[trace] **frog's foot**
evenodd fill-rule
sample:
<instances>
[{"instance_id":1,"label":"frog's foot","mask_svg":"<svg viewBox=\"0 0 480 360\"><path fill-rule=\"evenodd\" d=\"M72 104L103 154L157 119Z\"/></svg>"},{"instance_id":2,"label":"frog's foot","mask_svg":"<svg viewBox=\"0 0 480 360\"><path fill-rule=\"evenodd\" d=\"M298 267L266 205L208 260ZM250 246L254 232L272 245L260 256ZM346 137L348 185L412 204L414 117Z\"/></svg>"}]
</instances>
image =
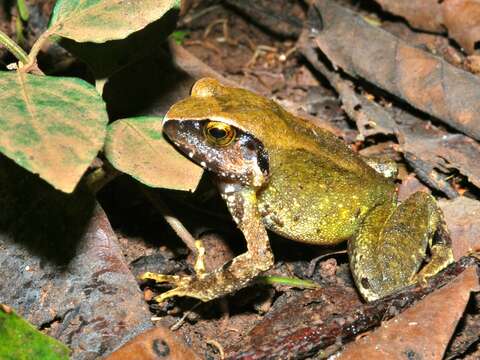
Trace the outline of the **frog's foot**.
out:
<instances>
[{"instance_id":1,"label":"frog's foot","mask_svg":"<svg viewBox=\"0 0 480 360\"><path fill-rule=\"evenodd\" d=\"M188 276L166 275L147 272L140 276L140 280L153 280L158 283L167 283L173 285L174 288L154 298L155 302L161 303L170 298L176 296L187 296L199 299L205 302L217 297L211 291L205 283L202 283L202 279L196 276Z\"/></svg>"},{"instance_id":2,"label":"frog's foot","mask_svg":"<svg viewBox=\"0 0 480 360\"><path fill-rule=\"evenodd\" d=\"M198 253L195 265L196 275L192 276L165 275L147 272L140 276L140 280L152 280L158 283L167 283L173 285L174 288L166 292L155 297L154 300L160 303L174 296L186 296L199 299L204 302L209 301L221 296L231 293L244 287L261 272L270 268L273 263L273 256L269 249L257 255L255 252L247 252L235 258L220 268L212 272L205 273L204 256L205 252L200 241L196 242Z\"/></svg>"},{"instance_id":3,"label":"frog's foot","mask_svg":"<svg viewBox=\"0 0 480 360\"><path fill-rule=\"evenodd\" d=\"M447 245L443 244L436 244L431 246L430 250L432 255L430 260L412 279L412 283L420 283L418 284L426 285L428 279L435 275L440 271L445 268L450 264L454 262L453 252L451 247Z\"/></svg>"},{"instance_id":4,"label":"frog's foot","mask_svg":"<svg viewBox=\"0 0 480 360\"><path fill-rule=\"evenodd\" d=\"M166 292L154 298L154 300L160 303L171 297L178 296L188 296L197 298L203 301L207 301L211 299L200 291L189 291L190 288L196 288L191 284L205 277L206 273L205 260L205 249L201 240L196 240L195 245L197 249L197 253L194 268L196 276L165 275L151 272L146 272L139 277L139 280L143 281L152 280L158 283L167 283L173 285L174 289Z\"/></svg>"}]
</instances>

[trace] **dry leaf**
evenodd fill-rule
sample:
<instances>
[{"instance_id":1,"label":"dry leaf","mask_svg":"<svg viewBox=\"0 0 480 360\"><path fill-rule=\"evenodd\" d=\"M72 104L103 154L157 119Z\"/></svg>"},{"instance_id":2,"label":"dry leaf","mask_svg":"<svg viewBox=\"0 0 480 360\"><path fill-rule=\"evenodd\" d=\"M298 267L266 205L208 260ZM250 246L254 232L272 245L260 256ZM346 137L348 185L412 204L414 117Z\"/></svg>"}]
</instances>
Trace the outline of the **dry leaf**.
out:
<instances>
[{"instance_id":1,"label":"dry leaf","mask_svg":"<svg viewBox=\"0 0 480 360\"><path fill-rule=\"evenodd\" d=\"M342 360L351 360L415 359L434 360L441 359L458 322L462 315L470 296L470 291L479 291L478 277L476 271L476 267L470 267L449 284L443 288L425 297L422 301L391 320L384 322L380 328L350 344L346 346L344 350L337 359Z\"/></svg>"},{"instance_id":2,"label":"dry leaf","mask_svg":"<svg viewBox=\"0 0 480 360\"><path fill-rule=\"evenodd\" d=\"M133 359L138 360L186 360L197 360L201 359L172 332L166 328L158 327L146 331L133 339L116 351L105 358L104 360L129 360Z\"/></svg>"},{"instance_id":3,"label":"dry leaf","mask_svg":"<svg viewBox=\"0 0 480 360\"><path fill-rule=\"evenodd\" d=\"M447 0L443 1L433 0L415 0L407 1L385 0L375 0L381 5L383 9L397 15L404 17L413 27L424 30L436 32L444 32L447 28L449 36L454 39L470 54L475 51L475 45L480 39L480 2L473 0Z\"/></svg>"}]
</instances>

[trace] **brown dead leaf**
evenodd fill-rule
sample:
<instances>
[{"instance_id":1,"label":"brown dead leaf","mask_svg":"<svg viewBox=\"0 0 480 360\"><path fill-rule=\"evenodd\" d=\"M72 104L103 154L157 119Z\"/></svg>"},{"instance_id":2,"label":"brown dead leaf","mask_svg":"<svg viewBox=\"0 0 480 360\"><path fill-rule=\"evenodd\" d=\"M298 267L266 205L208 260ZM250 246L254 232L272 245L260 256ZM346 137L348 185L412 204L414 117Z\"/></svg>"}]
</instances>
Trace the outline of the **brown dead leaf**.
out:
<instances>
[{"instance_id":1,"label":"brown dead leaf","mask_svg":"<svg viewBox=\"0 0 480 360\"><path fill-rule=\"evenodd\" d=\"M466 58L464 64L468 71L469 71L475 74L480 74L480 55L471 55Z\"/></svg>"},{"instance_id":2,"label":"brown dead leaf","mask_svg":"<svg viewBox=\"0 0 480 360\"><path fill-rule=\"evenodd\" d=\"M321 15L323 27L314 38L319 49L325 54L335 67L339 67L352 76L362 78L406 101L411 105L431 115L474 138L480 139L480 121L477 115L480 111L480 79L472 74L452 66L445 61L427 52L411 46L389 33L368 23L352 12L330 0L315 0L315 6ZM309 45L304 41L298 45L301 48Z\"/></svg>"},{"instance_id":3,"label":"brown dead leaf","mask_svg":"<svg viewBox=\"0 0 480 360\"><path fill-rule=\"evenodd\" d=\"M448 285L426 297L420 302L393 319L383 323L381 327L370 334L348 345L337 359L346 360L353 359L357 360L394 359L441 359L458 322L463 313L471 291L479 291L478 277L476 271L476 267L470 267Z\"/></svg>"},{"instance_id":4,"label":"brown dead leaf","mask_svg":"<svg viewBox=\"0 0 480 360\"><path fill-rule=\"evenodd\" d=\"M403 201L416 192L420 191L431 192L429 188L419 181L415 174L409 174L402 182L398 189L398 197L399 201Z\"/></svg>"},{"instance_id":5,"label":"brown dead leaf","mask_svg":"<svg viewBox=\"0 0 480 360\"><path fill-rule=\"evenodd\" d=\"M431 53L437 55L456 67L462 68L464 65L465 54L460 51L457 46L446 37L437 33L427 32L419 32L414 30L405 23L396 21L386 21L382 23L382 28L397 37L403 40L413 46L419 47L427 50ZM467 71L472 72L466 66Z\"/></svg>"},{"instance_id":6,"label":"brown dead leaf","mask_svg":"<svg viewBox=\"0 0 480 360\"><path fill-rule=\"evenodd\" d=\"M411 123L404 126L399 126L398 133L398 137L402 152L415 155L419 159L432 167L440 170L444 173L448 173L452 169L458 169L460 173L466 176L471 183L480 188L480 168L478 165L478 160L480 156L480 144L470 138L460 134L452 134L430 124L413 118L405 113L401 117Z\"/></svg>"},{"instance_id":7,"label":"brown dead leaf","mask_svg":"<svg viewBox=\"0 0 480 360\"><path fill-rule=\"evenodd\" d=\"M475 45L480 39L480 2L473 0L447 0L442 2L441 2L443 17L443 24L447 27L450 37L454 39L464 48L466 52L470 54L475 51Z\"/></svg>"},{"instance_id":8,"label":"brown dead leaf","mask_svg":"<svg viewBox=\"0 0 480 360\"><path fill-rule=\"evenodd\" d=\"M383 0L376 0L384 10L396 15L398 15L407 19L411 26L434 32L442 32L446 29L442 25L442 12L438 0L419 0L405 1Z\"/></svg>"},{"instance_id":9,"label":"brown dead leaf","mask_svg":"<svg viewBox=\"0 0 480 360\"><path fill-rule=\"evenodd\" d=\"M395 0L375 0L381 5L383 9L397 15L404 17L413 27L424 30L436 32L444 32L447 28L449 36L454 39L470 54L475 51L475 45L480 39L480 2L473 0L448 0L442 1L430 0L397 1Z\"/></svg>"},{"instance_id":10,"label":"brown dead leaf","mask_svg":"<svg viewBox=\"0 0 480 360\"><path fill-rule=\"evenodd\" d=\"M452 200L442 200L438 202L444 213L446 222L452 239L453 251L455 259L457 260L461 257L467 255L473 251L480 251L480 202L466 197L459 197Z\"/></svg>"},{"instance_id":11,"label":"brown dead leaf","mask_svg":"<svg viewBox=\"0 0 480 360\"><path fill-rule=\"evenodd\" d=\"M133 339L116 351L105 358L104 360L155 360L159 359L166 360L182 360L186 359L193 360L201 359L173 333L168 328L158 327L146 331Z\"/></svg>"},{"instance_id":12,"label":"brown dead leaf","mask_svg":"<svg viewBox=\"0 0 480 360\"><path fill-rule=\"evenodd\" d=\"M235 82L230 80L226 78L206 64L199 59L182 46L177 44L172 40L169 41L169 46L173 61L177 67L192 77L192 79L199 79L203 77L211 77L216 79L220 81L223 85L228 86L239 86Z\"/></svg>"}]
</instances>

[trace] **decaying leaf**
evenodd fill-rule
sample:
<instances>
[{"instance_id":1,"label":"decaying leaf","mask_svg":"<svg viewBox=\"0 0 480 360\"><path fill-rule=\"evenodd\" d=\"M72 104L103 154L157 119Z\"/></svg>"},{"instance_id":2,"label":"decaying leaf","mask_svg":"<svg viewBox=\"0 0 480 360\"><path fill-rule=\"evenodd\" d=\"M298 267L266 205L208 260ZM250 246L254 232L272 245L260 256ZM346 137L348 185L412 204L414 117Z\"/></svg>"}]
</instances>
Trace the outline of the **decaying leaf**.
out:
<instances>
[{"instance_id":1,"label":"decaying leaf","mask_svg":"<svg viewBox=\"0 0 480 360\"><path fill-rule=\"evenodd\" d=\"M442 200L438 202L444 213L446 222L451 236L454 256L457 260L461 257L475 251L480 253L480 202L476 200L465 197L459 197L452 200Z\"/></svg>"},{"instance_id":2,"label":"decaying leaf","mask_svg":"<svg viewBox=\"0 0 480 360\"><path fill-rule=\"evenodd\" d=\"M423 50L411 46L385 31L368 23L352 12L330 0L316 0L315 6L321 15L323 28L318 30L318 34L314 39L319 49L325 54L335 67L339 67L350 75L362 78L406 101L413 106L433 116L464 133L476 139L480 139L480 121L477 115L480 111L480 79L472 74L457 68Z\"/></svg>"},{"instance_id":3,"label":"decaying leaf","mask_svg":"<svg viewBox=\"0 0 480 360\"><path fill-rule=\"evenodd\" d=\"M416 0L408 1L376 0L384 10L389 12L406 18L410 24L414 27L434 32L442 32L446 29L442 25L442 13L440 3L438 0Z\"/></svg>"},{"instance_id":4,"label":"decaying leaf","mask_svg":"<svg viewBox=\"0 0 480 360\"><path fill-rule=\"evenodd\" d=\"M122 39L134 32L143 28L147 25L163 16L166 12L174 7L179 7L179 0L148 0L136 1L102 0L58 0L55 5L50 23L49 33L71 39L80 42L92 42L101 43L109 40Z\"/></svg>"},{"instance_id":5,"label":"decaying leaf","mask_svg":"<svg viewBox=\"0 0 480 360\"><path fill-rule=\"evenodd\" d=\"M480 4L478 1L464 0L447 0L443 1L433 0L419 0L407 1L385 0L375 0L381 5L383 9L397 15L404 17L413 27L424 30L436 32L444 32L446 28L450 37L454 39L470 54L474 52L476 43L480 40Z\"/></svg>"},{"instance_id":6,"label":"decaying leaf","mask_svg":"<svg viewBox=\"0 0 480 360\"><path fill-rule=\"evenodd\" d=\"M165 359L172 360L182 360L186 359L193 360L198 360L200 359L190 348L186 346L182 340L167 328L157 327L146 331L133 339L116 351L105 358L104 360L128 360L132 359L141 360Z\"/></svg>"},{"instance_id":7,"label":"decaying leaf","mask_svg":"<svg viewBox=\"0 0 480 360\"><path fill-rule=\"evenodd\" d=\"M400 360L407 359L441 359L458 322L463 313L471 291L479 291L478 277L476 271L476 267L471 267L446 286L427 296L419 303L387 322L383 322L380 328L369 334L346 346L344 350L337 359L346 360L353 359L357 360L396 359Z\"/></svg>"},{"instance_id":8,"label":"decaying leaf","mask_svg":"<svg viewBox=\"0 0 480 360\"><path fill-rule=\"evenodd\" d=\"M24 360L35 359L58 360L67 360L70 351L65 345L54 339L43 334L15 313L12 309L7 306L0 304L0 358L7 360Z\"/></svg>"},{"instance_id":9,"label":"decaying leaf","mask_svg":"<svg viewBox=\"0 0 480 360\"><path fill-rule=\"evenodd\" d=\"M139 181L151 187L167 188L177 190L194 191L201 177L203 171L200 167L184 157L163 138L162 131L162 118L152 116L118 120L109 126L105 149L106 156L115 168L130 175Z\"/></svg>"},{"instance_id":10,"label":"decaying leaf","mask_svg":"<svg viewBox=\"0 0 480 360\"><path fill-rule=\"evenodd\" d=\"M438 169L444 173L448 173L450 170L459 169L460 173L466 176L471 183L480 188L480 168L478 165L478 159L480 156L480 144L468 137L461 134L452 134L448 132L403 112L396 118L403 121L398 126L397 135L401 147L401 151L405 153L407 157L412 155L423 162L427 164L429 168Z\"/></svg>"},{"instance_id":11,"label":"decaying leaf","mask_svg":"<svg viewBox=\"0 0 480 360\"><path fill-rule=\"evenodd\" d=\"M21 72L0 72L0 106L2 110L0 114L0 152L4 154L29 171L35 173L58 189L68 193L72 192L83 174L103 145L108 119L103 100L91 85L79 79L28 75Z\"/></svg>"}]
</instances>

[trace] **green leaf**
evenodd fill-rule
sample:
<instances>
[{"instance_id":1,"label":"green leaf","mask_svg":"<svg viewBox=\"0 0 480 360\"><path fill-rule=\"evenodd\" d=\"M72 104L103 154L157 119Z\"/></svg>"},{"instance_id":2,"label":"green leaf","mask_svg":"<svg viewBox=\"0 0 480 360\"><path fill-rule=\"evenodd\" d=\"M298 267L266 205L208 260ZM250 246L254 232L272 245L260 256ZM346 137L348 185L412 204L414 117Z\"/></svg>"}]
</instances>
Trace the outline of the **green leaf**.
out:
<instances>
[{"instance_id":1,"label":"green leaf","mask_svg":"<svg viewBox=\"0 0 480 360\"><path fill-rule=\"evenodd\" d=\"M143 28L147 25L163 16L169 10L178 6L178 0L58 0L55 5L50 23L50 27L48 31L52 34L72 39L79 42L92 42L101 43L109 40L122 39L134 32Z\"/></svg>"},{"instance_id":2,"label":"green leaf","mask_svg":"<svg viewBox=\"0 0 480 360\"><path fill-rule=\"evenodd\" d=\"M303 279L286 277L276 276L260 276L256 278L257 282L269 285L276 284L285 285L293 287L304 288L314 289L322 287L319 284L312 281Z\"/></svg>"},{"instance_id":3,"label":"green leaf","mask_svg":"<svg viewBox=\"0 0 480 360\"><path fill-rule=\"evenodd\" d=\"M151 24L141 31L136 32L124 39L118 40L113 40L102 43L84 42L77 42L71 39L61 38L59 44L76 57L87 63L89 67L93 72L96 79L108 78L113 74L131 64L135 64L141 59L153 54L156 56L160 53L164 41L175 27L178 19L177 12L168 12L165 16Z\"/></svg>"},{"instance_id":4,"label":"green leaf","mask_svg":"<svg viewBox=\"0 0 480 360\"><path fill-rule=\"evenodd\" d=\"M21 72L0 72L0 151L30 172L35 173L58 189L68 193L72 192L81 177L103 145L108 119L104 102L92 85L79 79L29 75Z\"/></svg>"},{"instance_id":5,"label":"green leaf","mask_svg":"<svg viewBox=\"0 0 480 360\"><path fill-rule=\"evenodd\" d=\"M109 126L105 148L105 155L115 168L130 175L139 181L151 187L166 188L178 190L187 190L194 191L201 177L203 171L200 167L184 157L165 140L162 134L162 117L141 117L118 120Z\"/></svg>"},{"instance_id":6,"label":"green leaf","mask_svg":"<svg viewBox=\"0 0 480 360\"><path fill-rule=\"evenodd\" d=\"M25 2L25 0L17 0L17 9L20 16L21 20L26 21L28 21L29 17L29 13L28 8Z\"/></svg>"},{"instance_id":7,"label":"green leaf","mask_svg":"<svg viewBox=\"0 0 480 360\"><path fill-rule=\"evenodd\" d=\"M0 358L4 360L28 360L32 359L55 360L68 359L69 351L68 347L56 340L43 334L15 313L9 307L0 304Z\"/></svg>"}]
</instances>

